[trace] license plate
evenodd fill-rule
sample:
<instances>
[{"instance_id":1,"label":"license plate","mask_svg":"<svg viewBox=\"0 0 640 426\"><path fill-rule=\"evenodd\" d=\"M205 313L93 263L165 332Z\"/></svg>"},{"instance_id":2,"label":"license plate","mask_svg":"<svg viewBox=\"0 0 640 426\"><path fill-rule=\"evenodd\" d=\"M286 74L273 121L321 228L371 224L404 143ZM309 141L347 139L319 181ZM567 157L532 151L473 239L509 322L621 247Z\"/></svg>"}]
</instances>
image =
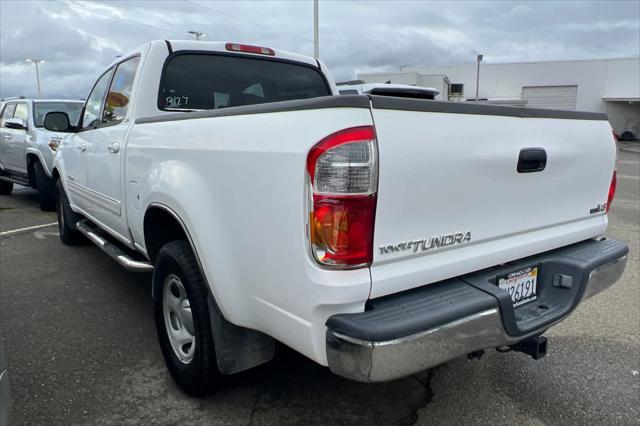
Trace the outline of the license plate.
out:
<instances>
[{"instance_id":1,"label":"license plate","mask_svg":"<svg viewBox=\"0 0 640 426\"><path fill-rule=\"evenodd\" d=\"M537 297L537 285L538 267L528 267L523 269L509 273L509 274L498 279L498 286L508 292L515 307L534 301Z\"/></svg>"}]
</instances>

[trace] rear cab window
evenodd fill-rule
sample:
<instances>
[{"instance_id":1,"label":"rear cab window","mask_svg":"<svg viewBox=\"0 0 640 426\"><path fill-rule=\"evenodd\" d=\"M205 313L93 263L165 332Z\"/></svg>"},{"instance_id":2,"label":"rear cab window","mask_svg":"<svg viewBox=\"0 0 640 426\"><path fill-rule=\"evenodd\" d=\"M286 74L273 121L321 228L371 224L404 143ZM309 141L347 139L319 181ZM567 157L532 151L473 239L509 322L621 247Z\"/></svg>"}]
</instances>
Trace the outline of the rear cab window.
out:
<instances>
[{"instance_id":1,"label":"rear cab window","mask_svg":"<svg viewBox=\"0 0 640 426\"><path fill-rule=\"evenodd\" d=\"M319 69L305 64L269 59L262 59L246 56L199 52L197 53L178 53L168 58L164 69L159 91L158 108L165 111L182 111L205 110L299 99L305 99L331 95L329 86Z\"/></svg>"}]
</instances>

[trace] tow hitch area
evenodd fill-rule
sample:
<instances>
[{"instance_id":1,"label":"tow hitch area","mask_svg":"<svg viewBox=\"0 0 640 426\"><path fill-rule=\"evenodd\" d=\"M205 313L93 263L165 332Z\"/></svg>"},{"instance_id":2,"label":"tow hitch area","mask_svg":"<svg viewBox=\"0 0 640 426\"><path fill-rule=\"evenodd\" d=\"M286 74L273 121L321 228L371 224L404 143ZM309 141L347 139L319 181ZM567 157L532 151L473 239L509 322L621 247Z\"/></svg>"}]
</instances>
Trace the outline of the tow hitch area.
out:
<instances>
[{"instance_id":1,"label":"tow hitch area","mask_svg":"<svg viewBox=\"0 0 640 426\"><path fill-rule=\"evenodd\" d=\"M524 353L531 356L532 358L536 360L540 359L546 355L547 351L547 338L543 336L538 336L522 341L510 346L511 349L515 351Z\"/></svg>"}]
</instances>

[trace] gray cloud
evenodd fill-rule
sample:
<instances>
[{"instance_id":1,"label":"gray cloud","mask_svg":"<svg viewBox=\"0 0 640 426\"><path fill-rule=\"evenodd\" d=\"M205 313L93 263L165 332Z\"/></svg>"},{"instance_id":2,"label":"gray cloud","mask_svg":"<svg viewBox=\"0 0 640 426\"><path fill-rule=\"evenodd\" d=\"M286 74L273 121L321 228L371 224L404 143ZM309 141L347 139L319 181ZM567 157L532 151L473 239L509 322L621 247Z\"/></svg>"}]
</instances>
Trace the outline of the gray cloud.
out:
<instances>
[{"instance_id":1,"label":"gray cloud","mask_svg":"<svg viewBox=\"0 0 640 426\"><path fill-rule=\"evenodd\" d=\"M392 69L407 66L472 62L477 53L483 52L488 62L640 56L640 3L634 1L474 2L326 1L320 0L321 41L320 53L337 80L354 78L357 72ZM27 56L46 60L41 68L43 95L49 97L85 97L99 72L120 54L151 39L190 38L186 31L194 29L207 33L210 40L228 40L264 45L308 55L312 53L312 1L174 1L125 1L99 2L58 0L45 2L31 1L0 1L0 96L35 95L35 77L33 66L23 61Z\"/></svg>"}]
</instances>

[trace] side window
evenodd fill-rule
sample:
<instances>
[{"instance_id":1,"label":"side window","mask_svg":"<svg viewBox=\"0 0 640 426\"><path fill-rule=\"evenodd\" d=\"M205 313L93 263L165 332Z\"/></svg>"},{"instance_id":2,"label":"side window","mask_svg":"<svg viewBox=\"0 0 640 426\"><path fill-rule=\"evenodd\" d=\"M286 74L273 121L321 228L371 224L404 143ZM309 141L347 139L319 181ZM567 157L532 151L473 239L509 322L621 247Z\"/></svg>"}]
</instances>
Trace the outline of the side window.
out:
<instances>
[{"instance_id":1,"label":"side window","mask_svg":"<svg viewBox=\"0 0 640 426\"><path fill-rule=\"evenodd\" d=\"M230 95L227 93L214 92L214 108L223 108L228 106L229 102Z\"/></svg>"},{"instance_id":2,"label":"side window","mask_svg":"<svg viewBox=\"0 0 640 426\"><path fill-rule=\"evenodd\" d=\"M18 103L15 108L14 116L12 117L22 119L22 121L26 124L24 125L28 125L28 107L26 103Z\"/></svg>"},{"instance_id":3,"label":"side window","mask_svg":"<svg viewBox=\"0 0 640 426\"><path fill-rule=\"evenodd\" d=\"M264 91L261 83L256 83L246 88L242 91L243 94L247 94L259 97L264 98Z\"/></svg>"},{"instance_id":4,"label":"side window","mask_svg":"<svg viewBox=\"0 0 640 426\"><path fill-rule=\"evenodd\" d=\"M106 92L113 73L113 68L101 76L95 85L87 100L84 113L82 120L82 129L85 129L95 127L99 122L102 108L106 96Z\"/></svg>"},{"instance_id":5,"label":"side window","mask_svg":"<svg viewBox=\"0 0 640 426\"><path fill-rule=\"evenodd\" d=\"M5 121L6 120L10 118L13 118L16 105L17 104L13 103L11 104L7 104L5 108L4 109L2 117L0 122L0 126L4 127Z\"/></svg>"},{"instance_id":6,"label":"side window","mask_svg":"<svg viewBox=\"0 0 640 426\"><path fill-rule=\"evenodd\" d=\"M133 84L140 58L134 57L118 65L108 94L106 104L103 115L103 122L113 124L121 122L125 117L129 103Z\"/></svg>"}]
</instances>

